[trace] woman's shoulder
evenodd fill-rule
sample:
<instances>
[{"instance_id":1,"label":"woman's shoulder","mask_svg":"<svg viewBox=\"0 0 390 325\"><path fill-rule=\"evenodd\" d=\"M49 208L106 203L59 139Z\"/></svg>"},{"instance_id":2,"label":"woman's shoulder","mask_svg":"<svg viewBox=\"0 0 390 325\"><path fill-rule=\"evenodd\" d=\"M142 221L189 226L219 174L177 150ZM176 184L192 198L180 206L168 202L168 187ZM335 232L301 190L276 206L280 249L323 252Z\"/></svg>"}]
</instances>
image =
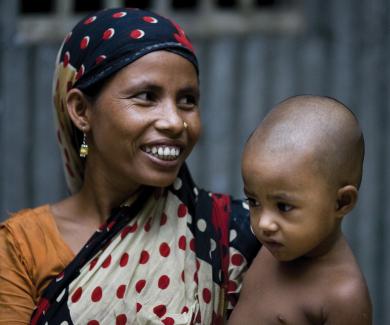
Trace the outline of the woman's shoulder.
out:
<instances>
[{"instance_id":1,"label":"woman's shoulder","mask_svg":"<svg viewBox=\"0 0 390 325\"><path fill-rule=\"evenodd\" d=\"M55 225L54 218L49 205L42 205L35 208L30 208L21 210L17 212L10 214L9 218L0 224L0 229L5 230L18 238L25 237L29 237L37 239L43 235L48 232L51 233L55 229Z\"/></svg>"}]
</instances>

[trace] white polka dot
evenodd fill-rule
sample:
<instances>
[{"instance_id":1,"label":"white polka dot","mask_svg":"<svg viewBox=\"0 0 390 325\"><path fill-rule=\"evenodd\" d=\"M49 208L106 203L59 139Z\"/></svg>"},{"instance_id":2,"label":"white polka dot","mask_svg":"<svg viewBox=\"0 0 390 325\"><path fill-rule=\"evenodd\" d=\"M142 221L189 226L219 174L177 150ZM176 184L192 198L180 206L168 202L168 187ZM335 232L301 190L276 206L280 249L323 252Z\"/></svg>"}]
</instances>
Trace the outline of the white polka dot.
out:
<instances>
[{"instance_id":1,"label":"white polka dot","mask_svg":"<svg viewBox=\"0 0 390 325\"><path fill-rule=\"evenodd\" d=\"M44 325L48 325L48 321L47 323L46 321Z\"/></svg>"},{"instance_id":2,"label":"white polka dot","mask_svg":"<svg viewBox=\"0 0 390 325\"><path fill-rule=\"evenodd\" d=\"M196 196L200 195L199 194L199 192L197 188L198 187L194 187L193 191Z\"/></svg>"},{"instance_id":3,"label":"white polka dot","mask_svg":"<svg viewBox=\"0 0 390 325\"><path fill-rule=\"evenodd\" d=\"M237 235L237 231L234 229L233 228L230 232L230 241L234 241L236 239Z\"/></svg>"},{"instance_id":4,"label":"white polka dot","mask_svg":"<svg viewBox=\"0 0 390 325\"><path fill-rule=\"evenodd\" d=\"M187 221L188 224L192 224L192 216L189 214L187 214L187 219L186 217Z\"/></svg>"},{"instance_id":5,"label":"white polka dot","mask_svg":"<svg viewBox=\"0 0 390 325\"><path fill-rule=\"evenodd\" d=\"M210 192L208 193L209 197L212 197L212 193Z\"/></svg>"},{"instance_id":6,"label":"white polka dot","mask_svg":"<svg viewBox=\"0 0 390 325\"><path fill-rule=\"evenodd\" d=\"M216 243L214 239L211 239L210 242L210 250L213 251L216 249Z\"/></svg>"},{"instance_id":7,"label":"white polka dot","mask_svg":"<svg viewBox=\"0 0 390 325\"><path fill-rule=\"evenodd\" d=\"M182 181L178 176L174 182L173 186L175 190L179 190L182 186Z\"/></svg>"},{"instance_id":8,"label":"white polka dot","mask_svg":"<svg viewBox=\"0 0 390 325\"><path fill-rule=\"evenodd\" d=\"M207 224L205 220L203 219L199 219L197 222L197 226L200 231L203 232L206 230Z\"/></svg>"},{"instance_id":9,"label":"white polka dot","mask_svg":"<svg viewBox=\"0 0 390 325\"><path fill-rule=\"evenodd\" d=\"M61 293L60 293L56 299L57 302L59 303L62 299L66 291L66 289L63 289Z\"/></svg>"},{"instance_id":10,"label":"white polka dot","mask_svg":"<svg viewBox=\"0 0 390 325\"><path fill-rule=\"evenodd\" d=\"M66 321L64 321L59 325L68 325L70 324Z\"/></svg>"},{"instance_id":11,"label":"white polka dot","mask_svg":"<svg viewBox=\"0 0 390 325\"><path fill-rule=\"evenodd\" d=\"M249 210L249 206L247 202L245 201L243 201L242 204L243 208L247 210Z\"/></svg>"},{"instance_id":12,"label":"white polka dot","mask_svg":"<svg viewBox=\"0 0 390 325\"><path fill-rule=\"evenodd\" d=\"M212 256L213 250L214 252L217 246L216 243L214 239L210 239L210 248L209 255L212 260Z\"/></svg>"}]
</instances>

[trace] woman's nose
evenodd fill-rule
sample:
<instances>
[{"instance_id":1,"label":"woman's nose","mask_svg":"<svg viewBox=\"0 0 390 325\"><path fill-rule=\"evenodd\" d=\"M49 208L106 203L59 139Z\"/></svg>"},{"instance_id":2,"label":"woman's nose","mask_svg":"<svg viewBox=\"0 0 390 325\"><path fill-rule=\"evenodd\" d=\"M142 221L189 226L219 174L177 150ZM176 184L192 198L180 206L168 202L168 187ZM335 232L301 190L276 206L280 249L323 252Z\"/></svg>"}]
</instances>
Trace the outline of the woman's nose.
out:
<instances>
[{"instance_id":1,"label":"woman's nose","mask_svg":"<svg viewBox=\"0 0 390 325\"><path fill-rule=\"evenodd\" d=\"M179 110L175 103L167 102L162 104L161 110L158 118L155 123L155 127L160 131L176 135L181 133L184 129L184 121L180 114Z\"/></svg>"}]
</instances>

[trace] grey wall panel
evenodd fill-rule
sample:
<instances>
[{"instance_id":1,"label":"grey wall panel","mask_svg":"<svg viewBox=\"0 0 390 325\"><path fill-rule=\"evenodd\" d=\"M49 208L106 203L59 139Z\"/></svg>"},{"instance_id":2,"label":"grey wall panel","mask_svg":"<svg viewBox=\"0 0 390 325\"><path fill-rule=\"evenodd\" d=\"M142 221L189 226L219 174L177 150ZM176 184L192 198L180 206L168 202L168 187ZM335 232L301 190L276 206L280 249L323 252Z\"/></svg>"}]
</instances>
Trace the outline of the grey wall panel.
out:
<instances>
[{"instance_id":1,"label":"grey wall panel","mask_svg":"<svg viewBox=\"0 0 390 325\"><path fill-rule=\"evenodd\" d=\"M290 35L277 33L241 35L205 36L198 35L195 44L199 56L201 71L201 112L203 124L203 134L189 161L196 182L203 187L242 196L240 165L242 148L249 134L274 103L288 96L301 93L309 93L333 96L345 102L359 116L366 138L366 161L359 202L354 212L345 219L344 229L368 281L375 308L375 324L390 324L390 311L388 307L390 299L390 237L387 233L390 229L390 208L389 204L390 186L390 105L389 101L390 67L389 6L385 0L333 0L329 1L307 0L305 6L307 29L300 35ZM54 57L58 44L0 46L1 73L0 92L0 149L2 153L0 161L0 219L4 219L8 210L13 210L53 201L66 194L52 120L51 83ZM0 33L1 41L9 40L13 29L8 25L9 32Z\"/></svg>"}]
</instances>

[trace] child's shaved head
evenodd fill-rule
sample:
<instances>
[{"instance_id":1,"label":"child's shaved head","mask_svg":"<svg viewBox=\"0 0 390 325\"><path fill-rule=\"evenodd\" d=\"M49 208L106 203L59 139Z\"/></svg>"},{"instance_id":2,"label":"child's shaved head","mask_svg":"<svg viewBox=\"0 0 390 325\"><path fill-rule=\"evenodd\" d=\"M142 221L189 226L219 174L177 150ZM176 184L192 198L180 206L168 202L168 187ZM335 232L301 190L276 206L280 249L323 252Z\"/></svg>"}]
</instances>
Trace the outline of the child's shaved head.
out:
<instances>
[{"instance_id":1,"label":"child's shaved head","mask_svg":"<svg viewBox=\"0 0 390 325\"><path fill-rule=\"evenodd\" d=\"M285 159L296 156L301 155L312 160L313 167L324 173L328 181L338 186L343 186L349 184L359 187L361 182L364 153L364 141L362 131L354 114L343 104L332 98L316 96L296 96L283 101L270 111L266 117L253 133L246 144L245 151L254 150L260 155L277 155ZM284 162L288 164L289 160Z\"/></svg>"}]
</instances>

